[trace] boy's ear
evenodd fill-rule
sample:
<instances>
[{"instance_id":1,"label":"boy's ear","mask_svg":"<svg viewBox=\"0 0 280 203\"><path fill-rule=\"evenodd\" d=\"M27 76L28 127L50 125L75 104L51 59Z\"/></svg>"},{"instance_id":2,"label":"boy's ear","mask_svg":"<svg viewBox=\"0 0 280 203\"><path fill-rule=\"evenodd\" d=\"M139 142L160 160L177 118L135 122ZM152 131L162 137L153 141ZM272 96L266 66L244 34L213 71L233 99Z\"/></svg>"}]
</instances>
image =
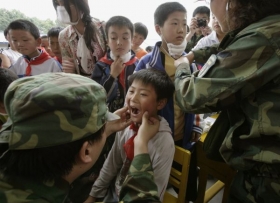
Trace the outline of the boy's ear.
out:
<instances>
[{"instance_id":1,"label":"boy's ear","mask_svg":"<svg viewBox=\"0 0 280 203\"><path fill-rule=\"evenodd\" d=\"M79 160L83 163L88 163L92 162L92 159L90 155L90 151L91 149L90 144L87 140L86 143L85 141L80 149L78 156Z\"/></svg>"},{"instance_id":2,"label":"boy's ear","mask_svg":"<svg viewBox=\"0 0 280 203\"><path fill-rule=\"evenodd\" d=\"M161 35L161 30L159 25L157 24L156 23L155 28L156 32L160 35Z\"/></svg>"},{"instance_id":3,"label":"boy's ear","mask_svg":"<svg viewBox=\"0 0 280 203\"><path fill-rule=\"evenodd\" d=\"M41 38L40 37L36 40L37 42L37 43L38 48L41 44Z\"/></svg>"},{"instance_id":4,"label":"boy's ear","mask_svg":"<svg viewBox=\"0 0 280 203\"><path fill-rule=\"evenodd\" d=\"M161 99L156 103L158 103L157 106L157 110L162 110L160 109L164 108L164 106L165 106L167 102L167 98L163 98L165 99Z\"/></svg>"}]
</instances>

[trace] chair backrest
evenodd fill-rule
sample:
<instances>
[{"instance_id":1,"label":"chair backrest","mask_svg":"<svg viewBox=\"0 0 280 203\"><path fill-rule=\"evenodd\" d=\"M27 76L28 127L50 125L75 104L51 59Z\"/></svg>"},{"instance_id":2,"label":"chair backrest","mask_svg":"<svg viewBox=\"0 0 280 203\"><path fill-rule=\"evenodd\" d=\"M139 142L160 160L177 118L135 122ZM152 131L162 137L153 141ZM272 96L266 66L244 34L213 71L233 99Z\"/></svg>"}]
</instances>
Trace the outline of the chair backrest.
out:
<instances>
[{"instance_id":1,"label":"chair backrest","mask_svg":"<svg viewBox=\"0 0 280 203\"><path fill-rule=\"evenodd\" d=\"M171 202L184 203L185 201L185 197L187 186L188 176L189 172L189 168L191 155L190 151L187 150L177 146L175 147L174 162L175 162L182 166L181 172L172 166L169 179L169 184L177 188L179 192L178 191L178 196L176 197L167 191L165 193L163 201L165 203L173 203Z\"/></svg>"}]
</instances>

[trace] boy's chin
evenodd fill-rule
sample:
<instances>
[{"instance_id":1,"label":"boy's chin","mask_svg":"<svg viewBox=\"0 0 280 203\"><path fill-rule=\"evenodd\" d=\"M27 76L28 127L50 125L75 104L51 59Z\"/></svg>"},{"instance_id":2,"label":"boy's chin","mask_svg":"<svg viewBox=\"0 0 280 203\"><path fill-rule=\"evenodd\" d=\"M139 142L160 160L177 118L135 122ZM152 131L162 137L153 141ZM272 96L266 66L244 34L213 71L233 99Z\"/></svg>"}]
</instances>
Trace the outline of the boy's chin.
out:
<instances>
[{"instance_id":1,"label":"boy's chin","mask_svg":"<svg viewBox=\"0 0 280 203\"><path fill-rule=\"evenodd\" d=\"M142 123L142 119L135 118L131 118L131 121L135 124L141 124Z\"/></svg>"}]
</instances>

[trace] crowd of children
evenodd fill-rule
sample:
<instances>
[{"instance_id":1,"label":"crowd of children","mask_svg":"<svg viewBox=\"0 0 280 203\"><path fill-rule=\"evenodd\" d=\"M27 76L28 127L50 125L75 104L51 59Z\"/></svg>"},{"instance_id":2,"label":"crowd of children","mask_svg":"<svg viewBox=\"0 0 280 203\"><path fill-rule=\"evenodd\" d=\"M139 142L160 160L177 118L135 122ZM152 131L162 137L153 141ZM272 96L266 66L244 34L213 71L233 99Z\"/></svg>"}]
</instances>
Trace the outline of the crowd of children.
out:
<instances>
[{"instance_id":1,"label":"crowd of children","mask_svg":"<svg viewBox=\"0 0 280 203\"><path fill-rule=\"evenodd\" d=\"M213 14L212 28L208 26L210 19L210 9L204 5L196 8L189 26L187 20L187 9L178 2L168 2L160 4L154 12L154 29L161 38L154 46L148 46L145 50L141 46L148 35L148 28L141 22L132 23L126 16L113 16L106 22L91 17L88 0L53 0L53 6L57 13L57 20L68 26L51 28L46 35L40 36L39 30L34 23L20 18L10 23L4 33L10 45L9 49L0 51L1 66L0 75L0 202L9 202L35 201L81 203L130 201L141 202L162 202L168 183L171 166L177 167L173 160L176 145L191 151L191 158L185 202L195 201L197 197L197 183L198 169L196 163L196 143L200 138L204 128L203 115L191 107L186 107L183 98L178 104L178 92L175 93L175 84L183 78L178 79L177 63L188 54L199 53L196 60L189 64L186 74L195 75L202 67L206 61L198 57L208 56L209 49L204 47L219 44L226 35ZM176 85L176 91L184 89ZM193 90L196 82L190 79L193 84ZM202 100L197 93L195 96ZM111 115L108 111L116 113Z\"/></svg>"},{"instance_id":2,"label":"crowd of children","mask_svg":"<svg viewBox=\"0 0 280 203\"><path fill-rule=\"evenodd\" d=\"M58 20L67 25L67 28L55 27L51 28L46 36L40 36L38 28L31 22L24 20L17 20L10 23L7 30L11 45L21 55L17 61L7 66L9 73L15 73L19 78L40 75L44 73L57 72L75 73L90 78L101 85L106 91L106 101L109 111L114 112L127 105L127 116L131 118L132 122L131 126L108 137L99 157L93 166L79 178L73 181L72 188L65 202L93 202L97 199L107 202L114 202L119 200L121 189L133 160L134 139L142 122L142 117L147 110L150 117L157 117L160 121L160 126L154 138L148 143L148 151L153 169L155 173L154 180L157 187L157 196L162 200L166 189L175 149L175 144L193 151L191 170L187 200L194 200L196 196L196 170L194 144L202 133L203 123L198 116L182 112L174 100L174 77L175 71L174 60L185 54L187 29L186 10L182 5L176 2L162 3L155 12L154 19L155 29L163 40L147 50L140 48L148 34L148 29L143 23L139 22L133 24L129 19L123 16L113 16L106 23L90 17L88 2L72 0L66 1L54 0L53 5L57 12ZM6 121L5 110L1 116ZM4 110L4 100L0 103Z\"/></svg>"}]
</instances>

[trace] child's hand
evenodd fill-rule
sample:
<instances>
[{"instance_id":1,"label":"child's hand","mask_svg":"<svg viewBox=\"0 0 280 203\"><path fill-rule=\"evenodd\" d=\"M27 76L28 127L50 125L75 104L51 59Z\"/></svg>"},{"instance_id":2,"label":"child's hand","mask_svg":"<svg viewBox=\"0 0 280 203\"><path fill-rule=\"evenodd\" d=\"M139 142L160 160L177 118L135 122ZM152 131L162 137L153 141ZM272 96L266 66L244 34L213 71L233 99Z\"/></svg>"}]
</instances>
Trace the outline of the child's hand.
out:
<instances>
[{"instance_id":1,"label":"child's hand","mask_svg":"<svg viewBox=\"0 0 280 203\"><path fill-rule=\"evenodd\" d=\"M63 58L62 62L63 72L68 73L75 73L75 66L74 59L70 58Z\"/></svg>"},{"instance_id":2,"label":"child's hand","mask_svg":"<svg viewBox=\"0 0 280 203\"><path fill-rule=\"evenodd\" d=\"M198 142L200 140L201 136L201 134L197 132L193 131L192 132L191 142Z\"/></svg>"},{"instance_id":3,"label":"child's hand","mask_svg":"<svg viewBox=\"0 0 280 203\"><path fill-rule=\"evenodd\" d=\"M159 129L160 122L158 118L150 117L149 118L148 112L145 112L143 115L142 119L142 123L138 131L137 135L134 140L134 155L145 153L148 153L148 144L149 140L153 138L157 133Z\"/></svg>"},{"instance_id":4,"label":"child's hand","mask_svg":"<svg viewBox=\"0 0 280 203\"><path fill-rule=\"evenodd\" d=\"M185 63L190 64L188 58L184 56L181 57L174 61L174 66L177 68L180 64Z\"/></svg>"},{"instance_id":5,"label":"child's hand","mask_svg":"<svg viewBox=\"0 0 280 203\"><path fill-rule=\"evenodd\" d=\"M203 35L203 36L207 36L207 35L211 34L212 30L209 26L205 26L207 27L201 27L201 31Z\"/></svg>"},{"instance_id":6,"label":"child's hand","mask_svg":"<svg viewBox=\"0 0 280 203\"><path fill-rule=\"evenodd\" d=\"M122 59L120 57L116 57L116 59L111 65L111 71L110 73L112 77L117 78L122 71L125 67L125 64L124 64Z\"/></svg>"},{"instance_id":7,"label":"child's hand","mask_svg":"<svg viewBox=\"0 0 280 203\"><path fill-rule=\"evenodd\" d=\"M124 129L131 124L131 121L129 116L128 118L127 111L128 107L124 107L114 112L114 114L120 116L120 119L119 119L112 121L107 122L105 129L105 133L107 137L113 133L119 131L123 130Z\"/></svg>"}]
</instances>

